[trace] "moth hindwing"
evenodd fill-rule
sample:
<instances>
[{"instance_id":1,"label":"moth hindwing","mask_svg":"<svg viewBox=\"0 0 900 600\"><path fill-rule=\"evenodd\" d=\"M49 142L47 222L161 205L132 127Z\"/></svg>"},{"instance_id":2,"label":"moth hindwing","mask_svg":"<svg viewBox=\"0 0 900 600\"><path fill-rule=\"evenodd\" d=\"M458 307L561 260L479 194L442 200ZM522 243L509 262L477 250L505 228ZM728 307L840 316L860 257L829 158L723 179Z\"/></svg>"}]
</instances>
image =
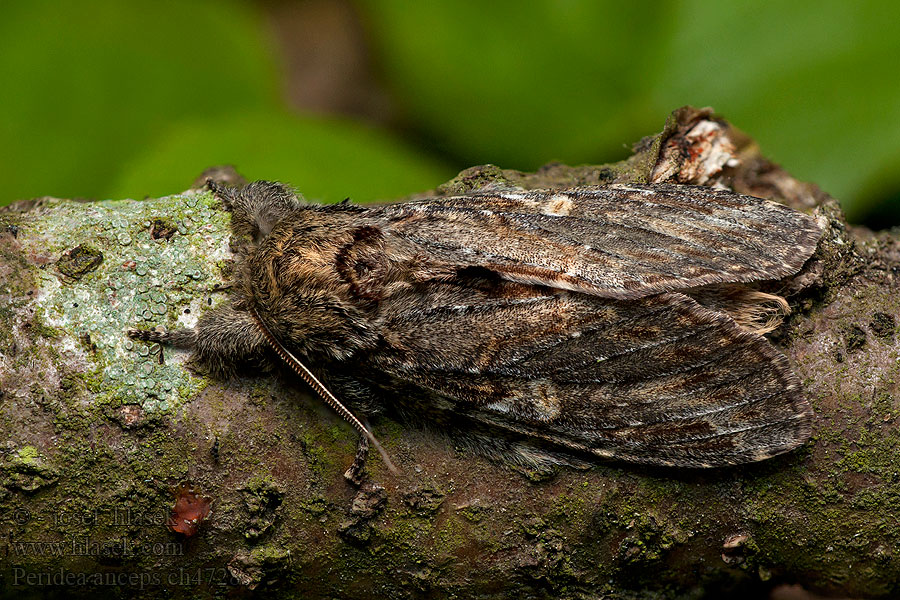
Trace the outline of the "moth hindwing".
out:
<instances>
[{"instance_id":1,"label":"moth hindwing","mask_svg":"<svg viewBox=\"0 0 900 600\"><path fill-rule=\"evenodd\" d=\"M429 199L378 207L306 205L281 184L257 182L242 188L211 186L231 215L237 248L232 303L203 315L195 329L162 334L134 333L138 337L192 347L194 362L218 373L244 366L270 366L286 353L307 366L336 397L366 415L384 410L452 432L463 444L513 462L534 466L606 458L657 465L711 467L762 460L798 447L809 437L812 412L787 361L763 336L788 305L780 298L756 288L758 282L794 275L813 253L823 229L816 219L771 201L703 187L664 185L621 185L553 191L487 193Z\"/></svg>"}]
</instances>

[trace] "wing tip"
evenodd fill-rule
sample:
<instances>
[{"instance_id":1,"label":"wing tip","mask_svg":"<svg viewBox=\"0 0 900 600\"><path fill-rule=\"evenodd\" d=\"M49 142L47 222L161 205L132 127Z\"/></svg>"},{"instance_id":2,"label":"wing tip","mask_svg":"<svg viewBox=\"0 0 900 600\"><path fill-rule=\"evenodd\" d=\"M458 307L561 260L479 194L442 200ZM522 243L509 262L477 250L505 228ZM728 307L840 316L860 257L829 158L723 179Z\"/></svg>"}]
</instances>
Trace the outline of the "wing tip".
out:
<instances>
[{"instance_id":1,"label":"wing tip","mask_svg":"<svg viewBox=\"0 0 900 600\"><path fill-rule=\"evenodd\" d=\"M805 445L810 439L812 432L813 411L807 400L801 396L794 404L797 411L776 422L767 424L769 428L768 435L760 439L756 439L756 443L739 444L728 450L717 454L690 448L658 448L639 453L628 452L624 453L606 448L592 449L591 453L600 458L608 460L619 460L629 463L643 464L653 466L693 469L716 469L747 465L764 461L795 451Z\"/></svg>"},{"instance_id":2,"label":"wing tip","mask_svg":"<svg viewBox=\"0 0 900 600\"><path fill-rule=\"evenodd\" d=\"M759 462L796 450L806 444L812 435L814 411L804 393L799 379L793 371L787 358L761 335L752 331L740 330L735 333L734 343L740 345L751 344L771 370L771 375L780 383L780 392L772 396L772 400L766 403L767 410L760 414L759 418L746 424L746 428L722 433L721 437L730 438L732 447L709 448L704 446L703 440L687 438L667 445L652 443L642 448L638 445L632 448L604 448L591 449L592 454L602 458L656 466L690 468L723 468ZM699 306L692 298L679 294L669 294L672 306L699 312L698 314L721 327L738 327L729 316Z\"/></svg>"}]
</instances>

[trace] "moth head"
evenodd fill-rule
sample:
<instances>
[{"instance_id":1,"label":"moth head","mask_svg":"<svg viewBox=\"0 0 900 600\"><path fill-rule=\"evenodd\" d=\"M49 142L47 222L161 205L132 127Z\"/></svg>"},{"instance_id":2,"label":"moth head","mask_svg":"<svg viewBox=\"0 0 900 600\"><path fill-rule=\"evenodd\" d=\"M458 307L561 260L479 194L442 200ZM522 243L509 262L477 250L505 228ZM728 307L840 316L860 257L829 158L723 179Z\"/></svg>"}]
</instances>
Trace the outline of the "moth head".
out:
<instances>
[{"instance_id":1,"label":"moth head","mask_svg":"<svg viewBox=\"0 0 900 600\"><path fill-rule=\"evenodd\" d=\"M258 181L239 187L230 187L208 178L207 187L221 202L224 208L231 211L232 247L238 254L252 251L272 232L279 223L289 220L294 213L302 208L304 204L294 190L289 187L279 183L264 181Z\"/></svg>"},{"instance_id":2,"label":"moth head","mask_svg":"<svg viewBox=\"0 0 900 600\"><path fill-rule=\"evenodd\" d=\"M335 256L341 252L327 232L321 234L301 228L279 226L247 257L240 268L241 310L255 310L274 335L287 347L303 356L344 359L360 349L375 347L377 336L367 305L358 301L352 284L342 278L335 263Z\"/></svg>"}]
</instances>

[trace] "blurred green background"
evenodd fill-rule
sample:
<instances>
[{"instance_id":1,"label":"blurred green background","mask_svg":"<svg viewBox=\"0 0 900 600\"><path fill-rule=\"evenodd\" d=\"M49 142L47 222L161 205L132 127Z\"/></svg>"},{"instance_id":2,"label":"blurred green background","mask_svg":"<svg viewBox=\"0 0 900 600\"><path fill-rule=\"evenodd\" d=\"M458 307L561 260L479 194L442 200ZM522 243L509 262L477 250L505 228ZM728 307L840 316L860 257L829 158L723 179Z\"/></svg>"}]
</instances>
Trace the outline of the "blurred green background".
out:
<instances>
[{"instance_id":1,"label":"blurred green background","mask_svg":"<svg viewBox=\"0 0 900 600\"><path fill-rule=\"evenodd\" d=\"M207 166L231 162L245 177L287 180L310 198L329 201L385 199L431 188L466 167L487 162L528 171L554 159L573 164L619 160L642 135L658 132L670 110L684 104L709 105L759 141L764 153L802 179L818 183L842 202L852 220L879 227L900 223L900 3L831 1L772 3L700 1L620 2L589 0L407 2L399 0L277 0L85 1L14 0L0 3L0 204L37 195L98 198L145 197L182 191Z\"/></svg>"}]
</instances>

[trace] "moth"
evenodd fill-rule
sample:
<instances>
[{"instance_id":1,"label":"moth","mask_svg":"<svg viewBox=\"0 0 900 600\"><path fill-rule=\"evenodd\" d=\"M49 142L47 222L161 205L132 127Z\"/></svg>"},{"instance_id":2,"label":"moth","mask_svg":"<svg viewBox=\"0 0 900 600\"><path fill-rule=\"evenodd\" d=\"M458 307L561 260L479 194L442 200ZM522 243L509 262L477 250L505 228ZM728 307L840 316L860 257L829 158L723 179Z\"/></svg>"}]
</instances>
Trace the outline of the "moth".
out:
<instances>
[{"instance_id":1,"label":"moth","mask_svg":"<svg viewBox=\"0 0 900 600\"><path fill-rule=\"evenodd\" d=\"M131 337L192 349L192 363L222 375L241 367L266 370L282 359L361 433L360 449L347 477L357 476L370 441L391 464L367 426L354 415L386 411L452 434L459 445L529 468L588 463L601 459L681 467L717 467L763 460L799 447L810 435L812 411L785 357L764 337L789 309L785 299L761 290L758 283L796 274L816 249L823 225L815 218L770 201L712 188L675 185L615 185L554 191L507 191L432 198L378 207L306 204L283 184L261 181L238 188L207 182L231 216L235 268L229 304L205 313L194 328L167 332L130 330Z\"/></svg>"}]
</instances>

